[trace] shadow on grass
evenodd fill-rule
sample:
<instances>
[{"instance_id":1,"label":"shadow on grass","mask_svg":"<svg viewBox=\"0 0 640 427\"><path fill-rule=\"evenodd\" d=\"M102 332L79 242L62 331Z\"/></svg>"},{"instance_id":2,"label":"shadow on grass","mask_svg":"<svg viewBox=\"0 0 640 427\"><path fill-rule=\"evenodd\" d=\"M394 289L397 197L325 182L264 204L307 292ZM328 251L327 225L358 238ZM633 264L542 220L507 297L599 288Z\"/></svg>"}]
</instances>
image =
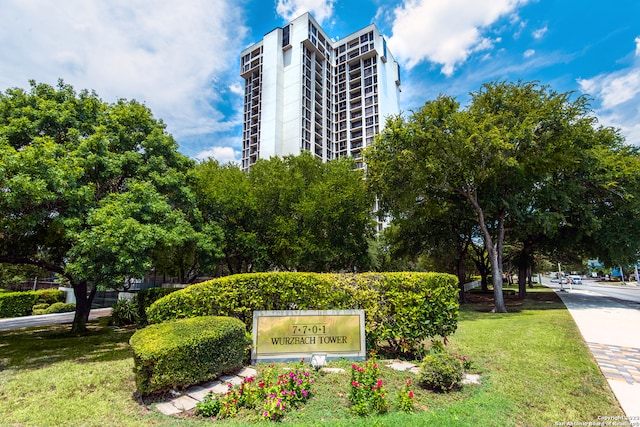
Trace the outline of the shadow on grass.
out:
<instances>
[{"instance_id":1,"label":"shadow on grass","mask_svg":"<svg viewBox=\"0 0 640 427\"><path fill-rule=\"evenodd\" d=\"M79 363L87 363L120 360L132 357L132 352L128 342L134 331L133 329L120 329L106 326L103 321L99 323L95 321L88 324L88 331L81 335L71 334L69 325L55 325L34 327L0 332L0 370L9 369L34 369L60 362L72 360Z\"/></svg>"},{"instance_id":2,"label":"shadow on grass","mask_svg":"<svg viewBox=\"0 0 640 427\"><path fill-rule=\"evenodd\" d=\"M545 287L537 286L533 288L527 288L527 293L524 299L520 299L517 292L517 288L509 287L504 288L503 296L506 308L508 313L502 313L500 314L520 313L524 310L562 310L566 309L565 305L552 289ZM467 302L460 306L461 311L470 312L478 312L491 314L494 307L494 300L493 291L472 290L466 294Z\"/></svg>"}]
</instances>

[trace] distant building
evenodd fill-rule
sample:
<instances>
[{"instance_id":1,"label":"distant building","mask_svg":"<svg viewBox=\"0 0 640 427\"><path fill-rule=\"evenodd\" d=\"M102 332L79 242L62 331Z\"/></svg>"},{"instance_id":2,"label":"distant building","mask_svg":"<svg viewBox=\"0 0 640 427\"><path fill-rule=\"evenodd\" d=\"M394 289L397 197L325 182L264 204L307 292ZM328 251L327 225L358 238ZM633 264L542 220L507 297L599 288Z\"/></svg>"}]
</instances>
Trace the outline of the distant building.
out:
<instances>
[{"instance_id":1,"label":"distant building","mask_svg":"<svg viewBox=\"0 0 640 427\"><path fill-rule=\"evenodd\" d=\"M300 154L302 150L310 151L324 161L347 156L355 158L359 167L363 167L362 149L371 144L380 131L386 116L399 113L399 97L401 86L399 66L387 48L385 40L373 24L335 42L324 32L310 14L306 13L283 27L272 30L260 41L244 50L241 57L241 75L245 81L242 168L247 171L259 158Z\"/></svg>"}]
</instances>

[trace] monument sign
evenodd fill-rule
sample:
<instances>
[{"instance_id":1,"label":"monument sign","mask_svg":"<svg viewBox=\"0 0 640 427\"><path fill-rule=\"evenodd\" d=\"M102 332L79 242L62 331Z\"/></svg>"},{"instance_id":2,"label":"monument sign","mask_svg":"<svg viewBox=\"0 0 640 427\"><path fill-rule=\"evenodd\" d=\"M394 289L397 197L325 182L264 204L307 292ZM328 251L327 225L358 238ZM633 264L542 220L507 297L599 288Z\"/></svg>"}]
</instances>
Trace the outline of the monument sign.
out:
<instances>
[{"instance_id":1,"label":"monument sign","mask_svg":"<svg viewBox=\"0 0 640 427\"><path fill-rule=\"evenodd\" d=\"M358 360L365 360L366 352L364 321L364 310L289 310L285 311L255 311L253 315L253 337L252 362L293 361L303 359L310 360L315 356L321 356L323 360L332 360L343 358Z\"/></svg>"}]
</instances>

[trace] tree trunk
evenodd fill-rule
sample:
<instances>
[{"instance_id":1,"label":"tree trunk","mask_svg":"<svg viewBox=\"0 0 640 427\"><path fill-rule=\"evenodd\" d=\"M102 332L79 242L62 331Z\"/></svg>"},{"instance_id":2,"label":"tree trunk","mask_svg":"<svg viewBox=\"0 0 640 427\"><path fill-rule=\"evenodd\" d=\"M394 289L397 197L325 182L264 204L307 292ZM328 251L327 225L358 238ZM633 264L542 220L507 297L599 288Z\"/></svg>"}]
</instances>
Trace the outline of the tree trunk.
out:
<instances>
[{"instance_id":1,"label":"tree trunk","mask_svg":"<svg viewBox=\"0 0 640 427\"><path fill-rule=\"evenodd\" d=\"M530 239L524 240L523 248L520 252L518 258L518 283L519 293L518 295L519 299L525 299L527 291L526 289L527 281L530 273L531 261L531 253L533 252L533 248L534 242Z\"/></svg>"},{"instance_id":2,"label":"tree trunk","mask_svg":"<svg viewBox=\"0 0 640 427\"><path fill-rule=\"evenodd\" d=\"M504 212L500 212L498 216L498 230L497 241L494 247L492 237L486 224L483 211L479 204L475 195L468 187L463 193L466 198L470 201L478 217L478 222L484 238L485 247L488 252L492 274L492 280L494 291L494 308L492 311L498 313L507 313L503 295L502 258L502 246L504 239L505 232L504 225Z\"/></svg>"},{"instance_id":3,"label":"tree trunk","mask_svg":"<svg viewBox=\"0 0 640 427\"><path fill-rule=\"evenodd\" d=\"M526 291L526 286L528 267L528 263L522 263L522 255L519 260L518 269L518 296L521 300L525 298L527 290Z\"/></svg>"},{"instance_id":4,"label":"tree trunk","mask_svg":"<svg viewBox=\"0 0 640 427\"><path fill-rule=\"evenodd\" d=\"M89 293L88 290L88 285L86 281L82 281L78 283L73 283L74 295L76 299L76 309L71 331L73 333L85 332L87 329L87 324L92 303L97 290L94 286Z\"/></svg>"},{"instance_id":5,"label":"tree trunk","mask_svg":"<svg viewBox=\"0 0 640 427\"><path fill-rule=\"evenodd\" d=\"M502 313L507 313L506 307L504 302L503 291L503 277L498 260L498 252L496 247L492 247L489 250L489 254L491 262L492 276L492 281L494 292L494 308L491 312Z\"/></svg>"}]
</instances>

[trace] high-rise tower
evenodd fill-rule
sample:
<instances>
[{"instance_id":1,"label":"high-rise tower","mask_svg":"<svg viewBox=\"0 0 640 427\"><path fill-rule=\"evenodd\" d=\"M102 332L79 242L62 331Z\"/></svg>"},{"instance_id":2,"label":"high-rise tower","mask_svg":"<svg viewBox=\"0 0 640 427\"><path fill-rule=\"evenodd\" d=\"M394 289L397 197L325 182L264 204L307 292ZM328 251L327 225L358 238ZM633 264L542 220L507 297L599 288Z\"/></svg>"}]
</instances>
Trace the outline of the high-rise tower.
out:
<instances>
[{"instance_id":1,"label":"high-rise tower","mask_svg":"<svg viewBox=\"0 0 640 427\"><path fill-rule=\"evenodd\" d=\"M306 13L281 28L277 28L265 35L261 41L243 50L241 58L241 75L245 80L242 168L246 170L260 158L298 154L303 150L310 151L324 161L346 156L355 158L359 168L363 166L362 149L371 144L383 125L386 115L399 113L400 75L399 66L387 48L385 40L373 24L366 27L338 41L331 40L310 14Z\"/></svg>"}]
</instances>

